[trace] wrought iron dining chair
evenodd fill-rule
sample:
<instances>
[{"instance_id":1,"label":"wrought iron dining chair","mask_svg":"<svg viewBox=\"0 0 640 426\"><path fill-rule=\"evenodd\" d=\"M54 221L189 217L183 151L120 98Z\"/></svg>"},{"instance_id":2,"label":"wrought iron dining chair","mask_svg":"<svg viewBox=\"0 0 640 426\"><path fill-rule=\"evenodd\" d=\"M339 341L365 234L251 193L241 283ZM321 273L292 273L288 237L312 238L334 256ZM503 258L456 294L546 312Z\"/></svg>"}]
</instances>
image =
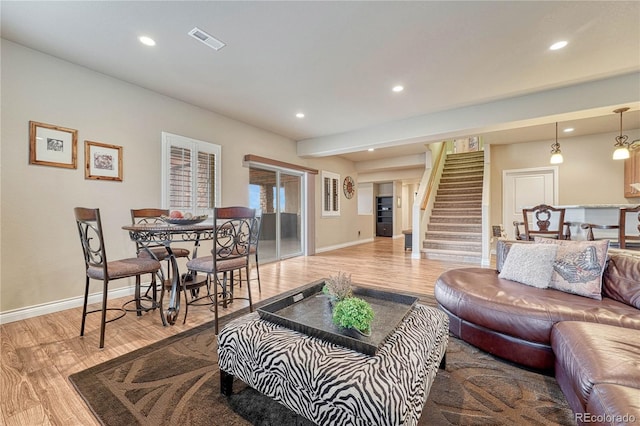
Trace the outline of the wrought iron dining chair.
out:
<instances>
[{"instance_id":1,"label":"wrought iron dining chair","mask_svg":"<svg viewBox=\"0 0 640 426\"><path fill-rule=\"evenodd\" d=\"M149 258L154 257L161 262L166 260L167 264L166 271L166 279L164 285L170 285L171 279L169 274L172 269L170 265L169 256L165 245L161 244L153 244L145 246L136 241L136 251L139 258ZM131 216L132 224L153 224L164 223L162 218L169 216L170 211L168 209L148 208L131 209ZM190 251L184 248L172 247L173 254L177 258L185 258L189 259ZM148 296L149 291L152 291L152 297L155 302L157 299L157 284L155 279L145 292L145 296Z\"/></svg>"},{"instance_id":2,"label":"wrought iron dining chair","mask_svg":"<svg viewBox=\"0 0 640 426\"><path fill-rule=\"evenodd\" d=\"M516 229L516 237L520 236L519 239L528 240L533 240L535 236L538 236L562 240L571 238L570 229L570 223L564 221L565 212L565 208L557 208L545 204L541 204L534 207L522 209L523 218L524 234L520 235L518 227L519 223L514 222Z\"/></svg>"},{"instance_id":3,"label":"wrought iron dining chair","mask_svg":"<svg viewBox=\"0 0 640 426\"><path fill-rule=\"evenodd\" d=\"M108 261L105 247L100 213L99 209L78 207L74 209L75 218L83 251L85 264L85 287L83 309L80 336L84 336L86 318L89 313L101 312L100 342L99 347L104 348L105 329L106 323L122 318L127 312L126 305L132 302L136 303L136 313L141 316L142 311L157 308L157 304L153 303L151 307L146 308L141 305L141 276L145 274L155 275L160 269L161 265L157 260L150 258L129 258L112 261ZM135 277L135 298L119 308L108 308L107 303L109 282L115 280L129 277ZM90 279L102 281L103 285L102 303L101 308L88 311L88 301ZM107 320L107 311L120 311L119 315Z\"/></svg>"},{"instance_id":4,"label":"wrought iron dining chair","mask_svg":"<svg viewBox=\"0 0 640 426\"><path fill-rule=\"evenodd\" d=\"M259 239L261 230L262 220L262 216L254 216L253 227L251 235L250 248L250 254L255 264L256 274L256 278L251 278L251 273L243 279L242 270L238 270L238 283L241 288L243 280L250 286L251 281L257 280L259 292L261 292L261 287L259 265ZM230 216L236 215L240 218L251 218L251 216L253 209L242 207L228 207L222 209L225 209L219 213L223 215Z\"/></svg>"},{"instance_id":5,"label":"wrought iron dining chair","mask_svg":"<svg viewBox=\"0 0 640 426\"><path fill-rule=\"evenodd\" d=\"M250 249L250 254L252 254L254 258L255 267L256 271L256 276L255 280L257 280L259 292L261 293L261 286L259 266L259 257L258 253L260 232L261 232L262 218L261 216L256 216L254 222L254 229L252 229ZM248 276L246 281L248 286L252 278Z\"/></svg>"},{"instance_id":6,"label":"wrought iron dining chair","mask_svg":"<svg viewBox=\"0 0 640 426\"><path fill-rule=\"evenodd\" d=\"M233 294L233 276L235 271L243 269L248 277L249 271L250 248L252 236L252 232L255 227L255 210L242 207L228 207L224 208L214 208L213 218L215 227L214 232L212 256L194 258L187 263L188 270L207 274L206 294L194 298L188 293L189 285L187 281L183 286L186 301L184 321L186 322L186 318L189 305L212 305L215 313L215 331L218 335L219 305L225 307L235 299L248 299L250 311L253 311L251 292L251 286L247 285L247 297L238 297Z\"/></svg>"}]
</instances>

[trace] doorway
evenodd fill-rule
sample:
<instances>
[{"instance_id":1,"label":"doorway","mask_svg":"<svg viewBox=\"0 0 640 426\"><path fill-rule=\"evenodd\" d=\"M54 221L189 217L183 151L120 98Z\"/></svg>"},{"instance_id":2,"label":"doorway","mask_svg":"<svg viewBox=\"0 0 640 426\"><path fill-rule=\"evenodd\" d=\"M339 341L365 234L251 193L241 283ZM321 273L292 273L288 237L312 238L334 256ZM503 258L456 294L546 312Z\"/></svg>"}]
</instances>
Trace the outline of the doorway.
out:
<instances>
[{"instance_id":1,"label":"doorway","mask_svg":"<svg viewBox=\"0 0 640 426\"><path fill-rule=\"evenodd\" d=\"M261 261L268 262L303 255L303 217L303 180L304 174L275 168L262 168L251 166L249 184L249 206L256 209L262 218L259 247Z\"/></svg>"},{"instance_id":2,"label":"doorway","mask_svg":"<svg viewBox=\"0 0 640 426\"><path fill-rule=\"evenodd\" d=\"M515 235L513 221L523 221L522 208L535 206L539 204L557 205L558 201L558 169L555 165L550 167L508 170L503 171L503 226L509 239L515 239Z\"/></svg>"}]
</instances>

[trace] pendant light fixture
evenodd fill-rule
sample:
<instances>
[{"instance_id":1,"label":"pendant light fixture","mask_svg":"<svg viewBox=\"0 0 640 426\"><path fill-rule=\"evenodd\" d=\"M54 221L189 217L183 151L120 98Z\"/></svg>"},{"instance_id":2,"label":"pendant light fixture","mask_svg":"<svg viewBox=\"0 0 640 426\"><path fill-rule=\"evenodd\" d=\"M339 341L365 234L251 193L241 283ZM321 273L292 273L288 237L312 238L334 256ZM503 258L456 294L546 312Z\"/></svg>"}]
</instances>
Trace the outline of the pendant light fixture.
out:
<instances>
[{"instance_id":1,"label":"pendant light fixture","mask_svg":"<svg viewBox=\"0 0 640 426\"><path fill-rule=\"evenodd\" d=\"M627 141L628 137L622 134L622 114L630 109L627 107L623 107L625 108L620 108L613 111L615 113L620 113L620 135L615 138L616 142L614 146L615 150L612 158L615 160L622 160L630 158L629 147L630 144Z\"/></svg>"},{"instance_id":2,"label":"pendant light fixture","mask_svg":"<svg viewBox=\"0 0 640 426\"><path fill-rule=\"evenodd\" d=\"M558 124L556 121L555 127L556 125L556 130L555 143L552 144L551 147L552 148L551 153L550 164L559 164L563 163L563 157L560 149L560 145L558 141Z\"/></svg>"}]
</instances>

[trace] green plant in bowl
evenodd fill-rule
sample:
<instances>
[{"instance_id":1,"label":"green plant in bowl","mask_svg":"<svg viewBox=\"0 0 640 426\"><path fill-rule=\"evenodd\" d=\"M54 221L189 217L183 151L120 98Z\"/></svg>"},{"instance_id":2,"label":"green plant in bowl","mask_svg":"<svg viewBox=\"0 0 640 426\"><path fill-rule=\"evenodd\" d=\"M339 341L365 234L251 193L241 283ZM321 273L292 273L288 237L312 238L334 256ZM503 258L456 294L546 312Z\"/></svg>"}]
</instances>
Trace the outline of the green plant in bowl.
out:
<instances>
[{"instance_id":1,"label":"green plant in bowl","mask_svg":"<svg viewBox=\"0 0 640 426\"><path fill-rule=\"evenodd\" d=\"M348 328L352 328L367 336L371 334L371 323L374 317L374 313L369 303L360 298L354 297L349 297L340 301L334 306L332 319L335 324L341 327Z\"/></svg>"}]
</instances>

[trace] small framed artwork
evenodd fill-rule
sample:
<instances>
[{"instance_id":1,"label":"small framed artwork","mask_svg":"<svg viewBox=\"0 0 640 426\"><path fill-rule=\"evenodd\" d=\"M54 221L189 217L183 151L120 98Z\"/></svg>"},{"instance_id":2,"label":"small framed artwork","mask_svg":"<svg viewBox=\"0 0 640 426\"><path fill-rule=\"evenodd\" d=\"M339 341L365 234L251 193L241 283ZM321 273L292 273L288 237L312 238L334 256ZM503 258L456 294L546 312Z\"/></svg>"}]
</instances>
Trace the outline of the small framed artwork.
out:
<instances>
[{"instance_id":1,"label":"small framed artwork","mask_svg":"<svg viewBox=\"0 0 640 426\"><path fill-rule=\"evenodd\" d=\"M30 129L29 164L41 165L73 169L77 168L77 130L62 127L33 121L29 122Z\"/></svg>"},{"instance_id":2,"label":"small framed artwork","mask_svg":"<svg viewBox=\"0 0 640 426\"><path fill-rule=\"evenodd\" d=\"M123 181L123 163L122 152L123 148L120 146L107 144L85 140L85 179L119 181Z\"/></svg>"}]
</instances>

